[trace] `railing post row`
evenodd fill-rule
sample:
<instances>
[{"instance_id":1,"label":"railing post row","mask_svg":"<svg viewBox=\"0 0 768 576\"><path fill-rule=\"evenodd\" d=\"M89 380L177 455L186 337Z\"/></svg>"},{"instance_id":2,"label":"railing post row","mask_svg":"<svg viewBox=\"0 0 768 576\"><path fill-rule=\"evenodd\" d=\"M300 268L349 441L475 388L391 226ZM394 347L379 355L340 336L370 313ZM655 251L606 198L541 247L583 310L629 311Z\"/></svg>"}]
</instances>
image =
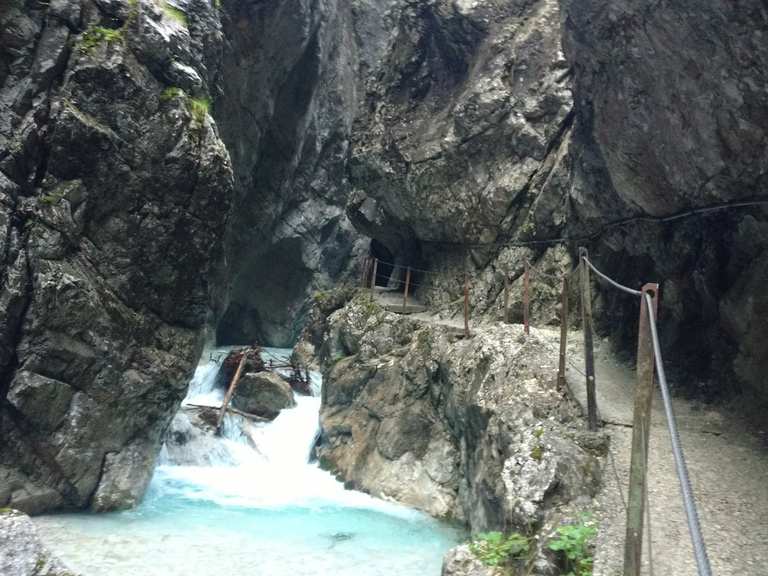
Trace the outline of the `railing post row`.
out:
<instances>
[{"instance_id":1,"label":"railing post row","mask_svg":"<svg viewBox=\"0 0 768 576\"><path fill-rule=\"evenodd\" d=\"M640 576L644 519L647 485L647 469L651 415L654 381L654 355L649 315L656 317L658 297L658 284L646 284L642 289L638 334L637 363L637 385L635 391L630 478L628 501L624 564L624 576ZM648 309L645 292L652 296L652 310Z\"/></svg>"},{"instance_id":2,"label":"railing post row","mask_svg":"<svg viewBox=\"0 0 768 576\"><path fill-rule=\"evenodd\" d=\"M579 250L580 261L581 307L585 354L585 371L587 395L588 425L590 431L596 431L598 427L595 385L593 326L591 303L590 272L587 262L588 250L582 246Z\"/></svg>"}]
</instances>

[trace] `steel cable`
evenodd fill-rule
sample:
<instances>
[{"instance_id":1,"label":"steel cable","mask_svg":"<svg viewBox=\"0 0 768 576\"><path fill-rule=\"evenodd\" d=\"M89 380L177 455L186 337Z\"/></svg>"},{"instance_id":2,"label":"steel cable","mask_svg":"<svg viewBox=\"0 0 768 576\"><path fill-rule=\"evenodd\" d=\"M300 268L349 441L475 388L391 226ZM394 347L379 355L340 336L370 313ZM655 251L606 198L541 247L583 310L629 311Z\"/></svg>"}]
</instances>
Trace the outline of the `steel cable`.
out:
<instances>
[{"instance_id":1,"label":"steel cable","mask_svg":"<svg viewBox=\"0 0 768 576\"><path fill-rule=\"evenodd\" d=\"M662 357L655 316L652 312L648 314L651 332L655 364L671 441L673 455L679 482L699 576L711 576L711 569L701 531L700 523L691 485L686 462L684 457L678 430L672 406L671 399ZM648 310L654 310L652 296L646 292L645 296Z\"/></svg>"},{"instance_id":2,"label":"steel cable","mask_svg":"<svg viewBox=\"0 0 768 576\"><path fill-rule=\"evenodd\" d=\"M614 287L626 293L636 296L641 296L642 292L638 290L633 289L623 285L615 281L606 275L596 268L586 256L582 256L583 261L594 271L596 275L609 284Z\"/></svg>"}]
</instances>

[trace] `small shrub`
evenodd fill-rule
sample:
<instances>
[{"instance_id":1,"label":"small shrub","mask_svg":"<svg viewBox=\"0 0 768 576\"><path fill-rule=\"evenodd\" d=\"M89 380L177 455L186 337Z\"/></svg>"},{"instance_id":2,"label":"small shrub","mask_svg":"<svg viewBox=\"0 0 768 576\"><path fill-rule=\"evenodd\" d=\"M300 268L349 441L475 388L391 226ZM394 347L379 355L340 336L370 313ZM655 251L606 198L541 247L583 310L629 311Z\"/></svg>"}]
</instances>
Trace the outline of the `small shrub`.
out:
<instances>
[{"instance_id":1,"label":"small shrub","mask_svg":"<svg viewBox=\"0 0 768 576\"><path fill-rule=\"evenodd\" d=\"M205 119L209 112L210 102L205 98L194 99L194 98L189 100L189 109L195 122L201 125L204 123Z\"/></svg>"},{"instance_id":2,"label":"small shrub","mask_svg":"<svg viewBox=\"0 0 768 576\"><path fill-rule=\"evenodd\" d=\"M121 29L114 29L97 26L89 28L83 35L80 46L81 53L89 53L97 46L103 42L110 44L123 42L123 35Z\"/></svg>"},{"instance_id":3,"label":"small shrub","mask_svg":"<svg viewBox=\"0 0 768 576\"><path fill-rule=\"evenodd\" d=\"M163 2L162 9L166 16L184 26L188 26L188 18L186 14L181 10L172 5L167 2Z\"/></svg>"},{"instance_id":4,"label":"small shrub","mask_svg":"<svg viewBox=\"0 0 768 576\"><path fill-rule=\"evenodd\" d=\"M174 86L166 88L161 94L159 99L163 102L167 102L178 97L182 97L185 96L185 92L180 88Z\"/></svg>"},{"instance_id":5,"label":"small shrub","mask_svg":"<svg viewBox=\"0 0 768 576\"><path fill-rule=\"evenodd\" d=\"M541 462L544 452L544 446L538 444L532 448L530 454L531 458L537 461L537 462Z\"/></svg>"},{"instance_id":6,"label":"small shrub","mask_svg":"<svg viewBox=\"0 0 768 576\"><path fill-rule=\"evenodd\" d=\"M597 533L597 529L589 515L583 515L578 524L569 524L560 526L556 531L557 537L548 543L549 550L561 553L565 560L565 565L568 572L566 576L592 576L593 559L591 552L591 545Z\"/></svg>"},{"instance_id":7,"label":"small shrub","mask_svg":"<svg viewBox=\"0 0 768 576\"><path fill-rule=\"evenodd\" d=\"M485 565L493 567L498 566L502 566L513 560L524 558L528 552L530 547L528 539L524 536L518 533L512 533L506 536L500 532L479 533L468 546L473 555Z\"/></svg>"},{"instance_id":8,"label":"small shrub","mask_svg":"<svg viewBox=\"0 0 768 576\"><path fill-rule=\"evenodd\" d=\"M38 203L46 205L53 205L58 203L64 198L64 194L60 192L54 192L42 195L38 199Z\"/></svg>"}]
</instances>

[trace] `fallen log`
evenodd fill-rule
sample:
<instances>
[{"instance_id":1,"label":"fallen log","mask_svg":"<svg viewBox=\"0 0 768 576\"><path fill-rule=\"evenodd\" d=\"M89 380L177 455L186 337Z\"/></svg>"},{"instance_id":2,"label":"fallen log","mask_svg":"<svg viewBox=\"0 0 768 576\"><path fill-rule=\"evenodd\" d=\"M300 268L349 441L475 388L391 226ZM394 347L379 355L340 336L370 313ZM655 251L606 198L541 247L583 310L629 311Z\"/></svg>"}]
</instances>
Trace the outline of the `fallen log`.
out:
<instances>
[{"instance_id":1,"label":"fallen log","mask_svg":"<svg viewBox=\"0 0 768 576\"><path fill-rule=\"evenodd\" d=\"M259 422L270 422L270 420L264 417L254 414L240 410L232 406L228 406L226 411L243 417L247 419ZM214 406L190 403L188 403L183 406L201 409L217 410L221 409Z\"/></svg>"},{"instance_id":2,"label":"fallen log","mask_svg":"<svg viewBox=\"0 0 768 576\"><path fill-rule=\"evenodd\" d=\"M216 424L215 431L218 435L220 431L221 425L235 391L247 359L249 350L245 350L242 355L236 371L232 379L229 387L227 391L218 416Z\"/></svg>"}]
</instances>

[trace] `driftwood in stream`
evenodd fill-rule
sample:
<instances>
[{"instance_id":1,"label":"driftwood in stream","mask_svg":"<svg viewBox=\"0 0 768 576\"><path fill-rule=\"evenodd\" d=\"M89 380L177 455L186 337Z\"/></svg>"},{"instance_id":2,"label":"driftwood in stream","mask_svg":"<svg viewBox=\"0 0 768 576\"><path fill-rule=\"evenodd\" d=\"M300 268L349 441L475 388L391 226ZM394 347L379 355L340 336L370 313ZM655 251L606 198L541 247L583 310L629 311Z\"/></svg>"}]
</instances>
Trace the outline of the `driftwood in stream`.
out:
<instances>
[{"instance_id":1,"label":"driftwood in stream","mask_svg":"<svg viewBox=\"0 0 768 576\"><path fill-rule=\"evenodd\" d=\"M260 422L269 422L270 420L261 416L240 410L230 405L226 410L227 412L238 415L250 420ZM217 407L199 404L187 403L184 407L194 408L203 411L218 411L221 409Z\"/></svg>"},{"instance_id":2,"label":"driftwood in stream","mask_svg":"<svg viewBox=\"0 0 768 576\"><path fill-rule=\"evenodd\" d=\"M215 433L219 433L221 426L223 420L235 391L250 351L245 349L242 354L238 366L227 391L218 416L215 429Z\"/></svg>"}]
</instances>

